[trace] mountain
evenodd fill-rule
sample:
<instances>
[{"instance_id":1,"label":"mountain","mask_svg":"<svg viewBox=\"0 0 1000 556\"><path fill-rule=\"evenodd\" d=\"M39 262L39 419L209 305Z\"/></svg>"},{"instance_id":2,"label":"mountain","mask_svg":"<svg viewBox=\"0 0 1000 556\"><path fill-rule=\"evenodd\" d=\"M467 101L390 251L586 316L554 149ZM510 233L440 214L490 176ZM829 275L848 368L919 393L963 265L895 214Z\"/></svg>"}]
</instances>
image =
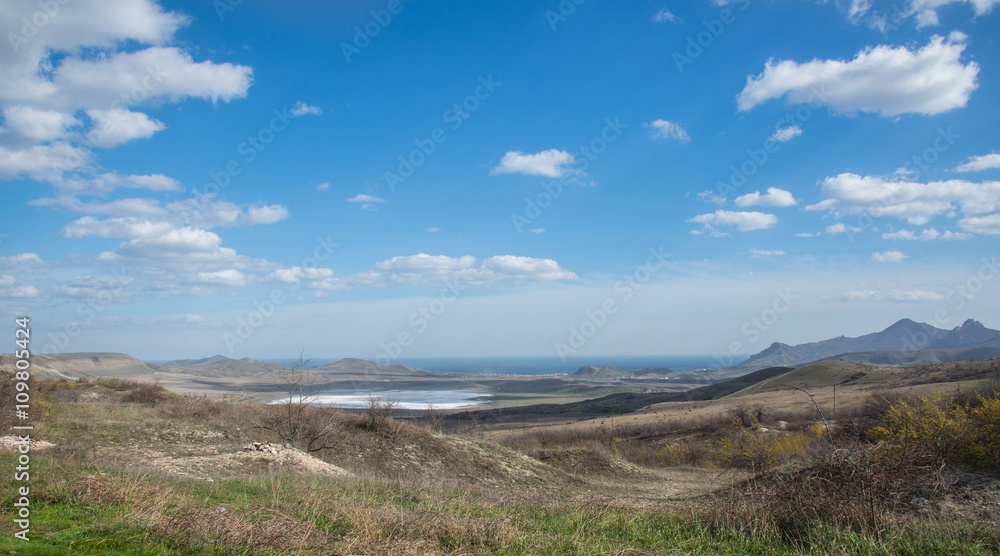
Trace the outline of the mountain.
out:
<instances>
[{"instance_id":1,"label":"mountain","mask_svg":"<svg viewBox=\"0 0 1000 556\"><path fill-rule=\"evenodd\" d=\"M849 360L902 364L956 361L973 353L994 353L988 350L962 354L963 350L974 348L1000 348L1000 331L989 329L976 320L968 319L962 325L951 330L940 329L933 326L908 319L903 319L881 331L854 338L842 336L827 340L792 346L776 342L739 365L742 368L760 368L772 366L799 366L824 359L845 358L849 355L872 354L868 357L853 357ZM923 353L929 351L936 353Z\"/></svg>"}]
</instances>

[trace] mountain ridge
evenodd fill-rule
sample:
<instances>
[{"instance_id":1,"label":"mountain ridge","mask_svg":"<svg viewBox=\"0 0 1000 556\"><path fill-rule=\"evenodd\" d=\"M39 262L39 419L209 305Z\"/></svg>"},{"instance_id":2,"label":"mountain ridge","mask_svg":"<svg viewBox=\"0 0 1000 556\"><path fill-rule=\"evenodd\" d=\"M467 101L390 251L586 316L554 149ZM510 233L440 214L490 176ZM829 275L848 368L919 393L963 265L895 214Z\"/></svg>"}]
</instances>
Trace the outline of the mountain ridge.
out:
<instances>
[{"instance_id":1,"label":"mountain ridge","mask_svg":"<svg viewBox=\"0 0 1000 556\"><path fill-rule=\"evenodd\" d=\"M1000 348L1000 331L987 328L980 322L971 318L950 330L937 328L931 325L903 318L883 330L852 338L843 336L815 342L792 345L775 342L737 366L743 368L758 368L774 366L799 366L822 360L854 356L853 360L863 360L858 354L900 354L892 357L880 356L883 360L894 359L900 364L922 359L946 362L957 360L962 351L977 348ZM922 352L937 352L940 356L929 354Z\"/></svg>"}]
</instances>

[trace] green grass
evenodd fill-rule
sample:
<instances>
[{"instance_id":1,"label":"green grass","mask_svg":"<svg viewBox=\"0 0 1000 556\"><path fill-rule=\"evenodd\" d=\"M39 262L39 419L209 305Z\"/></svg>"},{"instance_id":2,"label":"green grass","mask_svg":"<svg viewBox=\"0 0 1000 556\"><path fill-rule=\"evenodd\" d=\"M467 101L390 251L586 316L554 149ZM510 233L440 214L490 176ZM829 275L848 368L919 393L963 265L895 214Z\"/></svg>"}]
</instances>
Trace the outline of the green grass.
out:
<instances>
[{"instance_id":1,"label":"green grass","mask_svg":"<svg viewBox=\"0 0 1000 556\"><path fill-rule=\"evenodd\" d=\"M920 529L889 531L880 540L848 531L816 526L809 534L807 547L787 544L776 531L751 527L750 521L719 524L709 516L660 511L633 511L592 506L585 507L496 502L461 491L438 488L417 488L385 480L280 476L209 482L165 478L106 467L55 465L44 456L34 458L38 476L32 484L33 502L31 542L13 539L11 500L3 500L6 530L0 541L0 554L129 554L152 555L185 554L408 554L670 554L770 555L837 552L851 554L996 554L1000 544L1000 532L955 525L925 525ZM224 541L225 529L200 528L175 517L209 511L224 507L230 527L260 525L279 518L311 532L310 547ZM11 455L0 456L0 466L11 466ZM9 492L16 484L8 478L1 487ZM90 477L87 489L80 486L79 477Z\"/></svg>"}]
</instances>

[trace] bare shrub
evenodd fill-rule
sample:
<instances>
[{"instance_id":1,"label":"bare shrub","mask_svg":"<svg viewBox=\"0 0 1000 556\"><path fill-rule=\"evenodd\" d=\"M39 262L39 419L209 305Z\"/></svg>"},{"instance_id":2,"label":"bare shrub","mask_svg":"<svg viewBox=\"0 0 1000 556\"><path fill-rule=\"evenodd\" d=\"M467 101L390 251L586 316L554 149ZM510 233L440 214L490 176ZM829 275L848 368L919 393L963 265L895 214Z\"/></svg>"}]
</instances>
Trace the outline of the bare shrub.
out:
<instances>
[{"instance_id":1,"label":"bare shrub","mask_svg":"<svg viewBox=\"0 0 1000 556\"><path fill-rule=\"evenodd\" d=\"M421 417L421 421L426 428L431 431L438 431L442 430L444 420L444 416L437 410L433 404L429 404Z\"/></svg>"},{"instance_id":2,"label":"bare shrub","mask_svg":"<svg viewBox=\"0 0 1000 556\"><path fill-rule=\"evenodd\" d=\"M173 397L173 394L161 386L157 383L145 383L143 384L137 384L135 388L131 389L121 400L122 403L136 403L149 405L153 407Z\"/></svg>"},{"instance_id":3,"label":"bare shrub","mask_svg":"<svg viewBox=\"0 0 1000 556\"><path fill-rule=\"evenodd\" d=\"M383 401L375 397L369 398L369 404L365 412L365 429L372 432L387 432L391 428L387 425L391 424L393 415L397 406L397 402L390 400Z\"/></svg>"},{"instance_id":4,"label":"bare shrub","mask_svg":"<svg viewBox=\"0 0 1000 556\"><path fill-rule=\"evenodd\" d=\"M254 428L266 430L276 435L284 445L300 448L310 453L337 447L343 440L343 431L334 409L314 407L315 400L322 388L316 384L316 376L307 369L309 361L300 351L299 358L276 372L277 377L283 385L288 397L280 403L269 405L258 420Z\"/></svg>"}]
</instances>

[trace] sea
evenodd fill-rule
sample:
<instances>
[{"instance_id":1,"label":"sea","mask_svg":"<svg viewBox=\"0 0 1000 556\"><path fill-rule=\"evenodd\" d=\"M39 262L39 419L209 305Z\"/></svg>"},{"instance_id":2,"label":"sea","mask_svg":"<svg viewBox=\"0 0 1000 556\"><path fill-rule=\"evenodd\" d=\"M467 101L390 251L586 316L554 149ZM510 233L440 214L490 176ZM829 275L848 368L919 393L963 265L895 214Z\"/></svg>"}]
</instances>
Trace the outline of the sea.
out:
<instances>
[{"instance_id":1,"label":"sea","mask_svg":"<svg viewBox=\"0 0 1000 556\"><path fill-rule=\"evenodd\" d=\"M642 367L655 368L666 368L676 371L691 369L716 369L722 366L713 355L655 355L649 356L619 355L617 356L573 356L563 359L555 356L477 357L418 357L393 359L391 363L424 370L453 373L489 375L513 374L518 375L539 375L570 374L582 367L588 365L599 367L609 364L618 368L635 370ZM309 360L308 367L316 367L337 361L341 358L316 358ZM291 361L287 359L260 359L265 363L278 363L288 365Z\"/></svg>"}]
</instances>

